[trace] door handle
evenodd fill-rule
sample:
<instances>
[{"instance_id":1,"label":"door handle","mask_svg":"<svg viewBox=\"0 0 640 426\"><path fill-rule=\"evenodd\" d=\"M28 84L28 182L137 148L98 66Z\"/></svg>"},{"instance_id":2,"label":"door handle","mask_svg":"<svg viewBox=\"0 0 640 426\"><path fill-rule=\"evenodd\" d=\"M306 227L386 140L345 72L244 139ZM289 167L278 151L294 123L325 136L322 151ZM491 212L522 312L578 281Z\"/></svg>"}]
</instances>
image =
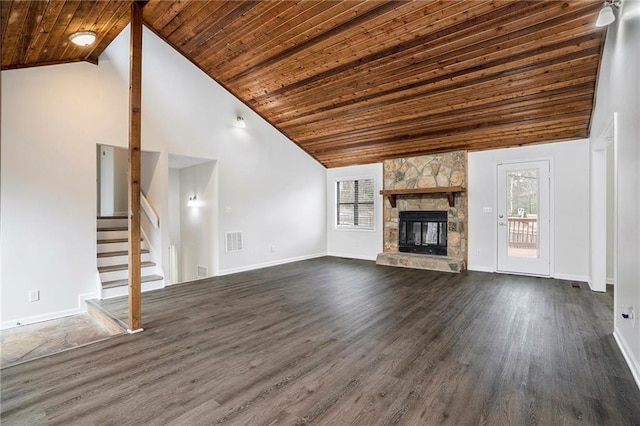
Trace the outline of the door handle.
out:
<instances>
[{"instance_id":1,"label":"door handle","mask_svg":"<svg viewBox=\"0 0 640 426\"><path fill-rule=\"evenodd\" d=\"M499 222L498 225L501 226L506 226L506 223L504 222Z\"/></svg>"}]
</instances>

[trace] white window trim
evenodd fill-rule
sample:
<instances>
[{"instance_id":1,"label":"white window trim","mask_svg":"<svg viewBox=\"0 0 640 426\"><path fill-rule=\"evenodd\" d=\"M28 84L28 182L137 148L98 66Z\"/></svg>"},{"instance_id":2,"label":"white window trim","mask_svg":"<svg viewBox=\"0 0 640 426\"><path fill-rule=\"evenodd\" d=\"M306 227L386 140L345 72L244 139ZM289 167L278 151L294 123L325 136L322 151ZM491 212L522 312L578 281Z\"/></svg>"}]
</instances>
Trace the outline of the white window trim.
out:
<instances>
[{"instance_id":1,"label":"white window trim","mask_svg":"<svg viewBox=\"0 0 640 426\"><path fill-rule=\"evenodd\" d=\"M372 232L376 232L376 225L378 221L379 210L379 197L376 196L377 182L375 175L360 175L358 176L348 176L336 178L333 179L333 204L332 208L333 212L333 221L334 229L338 231ZM345 225L338 225L337 208L338 196L337 187L337 183L341 181L356 180L364 180L367 179L372 179L374 191L373 198L373 207L374 211L373 220L373 225L371 228L359 226Z\"/></svg>"}]
</instances>

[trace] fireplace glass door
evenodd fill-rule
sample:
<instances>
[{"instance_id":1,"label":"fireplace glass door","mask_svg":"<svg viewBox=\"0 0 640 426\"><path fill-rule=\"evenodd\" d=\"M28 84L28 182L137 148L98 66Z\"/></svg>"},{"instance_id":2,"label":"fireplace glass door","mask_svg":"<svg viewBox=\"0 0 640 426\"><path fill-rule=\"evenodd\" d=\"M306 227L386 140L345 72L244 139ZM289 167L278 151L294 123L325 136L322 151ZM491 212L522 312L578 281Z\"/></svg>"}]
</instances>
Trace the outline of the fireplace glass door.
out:
<instances>
[{"instance_id":1,"label":"fireplace glass door","mask_svg":"<svg viewBox=\"0 0 640 426\"><path fill-rule=\"evenodd\" d=\"M400 213L399 218L399 239L398 243L399 251L447 256L447 211L405 211Z\"/></svg>"}]
</instances>

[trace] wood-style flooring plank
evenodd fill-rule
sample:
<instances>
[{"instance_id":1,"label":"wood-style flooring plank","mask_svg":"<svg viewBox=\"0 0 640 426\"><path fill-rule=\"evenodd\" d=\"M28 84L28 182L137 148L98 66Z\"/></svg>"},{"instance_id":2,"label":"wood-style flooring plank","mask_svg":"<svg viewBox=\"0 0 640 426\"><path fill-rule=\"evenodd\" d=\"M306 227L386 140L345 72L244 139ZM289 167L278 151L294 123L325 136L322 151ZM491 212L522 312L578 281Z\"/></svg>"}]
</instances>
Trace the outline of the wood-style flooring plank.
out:
<instances>
[{"instance_id":1,"label":"wood-style flooring plank","mask_svg":"<svg viewBox=\"0 0 640 426\"><path fill-rule=\"evenodd\" d=\"M377 266L373 262L326 257L169 287L143 295L144 333L119 337L1 370L1 424L87 424L292 425L571 424L640 424L640 393L612 336L612 294L591 293L585 285L575 289L568 281L473 272L455 274ZM119 318L126 319L126 298L103 300L102 305Z\"/></svg>"}]
</instances>

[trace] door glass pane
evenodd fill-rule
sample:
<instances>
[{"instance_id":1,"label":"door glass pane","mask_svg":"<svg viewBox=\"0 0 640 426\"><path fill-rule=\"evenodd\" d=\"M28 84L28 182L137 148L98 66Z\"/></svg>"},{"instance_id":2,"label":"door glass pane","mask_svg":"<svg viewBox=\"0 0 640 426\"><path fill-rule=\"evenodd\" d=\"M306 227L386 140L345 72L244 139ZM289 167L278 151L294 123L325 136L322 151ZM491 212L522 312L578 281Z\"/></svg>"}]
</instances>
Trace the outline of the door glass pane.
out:
<instances>
[{"instance_id":1,"label":"door glass pane","mask_svg":"<svg viewBox=\"0 0 640 426\"><path fill-rule=\"evenodd\" d=\"M521 169L507 172L506 180L508 229L507 235L508 241L508 248L507 253L509 257L515 257L538 258L538 200L539 178L537 169Z\"/></svg>"}]
</instances>

